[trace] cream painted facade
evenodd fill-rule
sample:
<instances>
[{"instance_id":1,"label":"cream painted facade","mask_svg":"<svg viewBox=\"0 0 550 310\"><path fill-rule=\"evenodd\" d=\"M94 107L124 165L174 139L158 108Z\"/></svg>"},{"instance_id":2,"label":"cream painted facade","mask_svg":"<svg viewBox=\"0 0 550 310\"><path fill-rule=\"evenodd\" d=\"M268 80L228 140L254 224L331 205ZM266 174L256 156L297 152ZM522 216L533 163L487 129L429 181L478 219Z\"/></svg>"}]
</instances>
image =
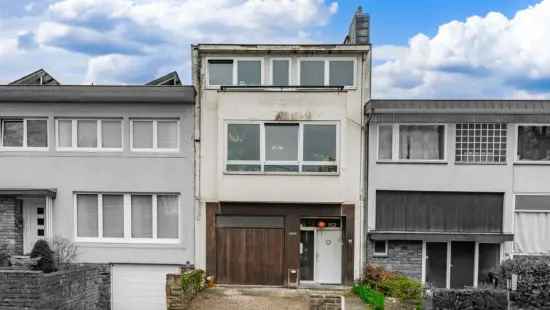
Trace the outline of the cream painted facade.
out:
<instances>
[{"instance_id":1,"label":"cream painted facade","mask_svg":"<svg viewBox=\"0 0 550 310\"><path fill-rule=\"evenodd\" d=\"M198 92L196 112L200 117L196 132L200 141L195 153L199 163L196 181L199 198L198 207L196 246L196 262L199 268L204 268L206 255L205 244L205 204L211 202L313 203L353 204L355 208L354 276L358 277L361 269L363 241L362 168L363 164L363 108L370 95L370 47L366 45L299 46L295 45L238 46L230 45L199 45L194 47L194 83ZM338 173L332 175L310 174L231 173L225 171L225 161L227 150L226 125L228 121L287 121L332 122L337 123L337 141ZM276 58L290 58L290 85L297 85L299 77L299 60L308 58L323 59L352 59L355 65L354 86L340 90L335 88L273 88L269 87L222 89L208 86L207 60L213 58L238 58L257 57L262 60L262 85L270 85L271 75L271 59Z\"/></svg>"}]
</instances>

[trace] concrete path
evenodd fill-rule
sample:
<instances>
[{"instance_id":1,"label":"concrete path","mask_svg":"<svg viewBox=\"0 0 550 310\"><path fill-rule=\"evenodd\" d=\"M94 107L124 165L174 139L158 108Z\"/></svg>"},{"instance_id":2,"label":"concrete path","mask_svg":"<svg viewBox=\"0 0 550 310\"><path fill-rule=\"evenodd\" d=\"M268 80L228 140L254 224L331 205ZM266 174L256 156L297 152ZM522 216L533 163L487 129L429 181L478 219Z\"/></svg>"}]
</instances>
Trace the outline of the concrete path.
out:
<instances>
[{"instance_id":1,"label":"concrete path","mask_svg":"<svg viewBox=\"0 0 550 310\"><path fill-rule=\"evenodd\" d=\"M199 294L192 302L190 308L192 310L210 310L214 309L233 310L309 310L309 300L307 295L291 289L273 288L255 288L219 287L207 289Z\"/></svg>"}]
</instances>

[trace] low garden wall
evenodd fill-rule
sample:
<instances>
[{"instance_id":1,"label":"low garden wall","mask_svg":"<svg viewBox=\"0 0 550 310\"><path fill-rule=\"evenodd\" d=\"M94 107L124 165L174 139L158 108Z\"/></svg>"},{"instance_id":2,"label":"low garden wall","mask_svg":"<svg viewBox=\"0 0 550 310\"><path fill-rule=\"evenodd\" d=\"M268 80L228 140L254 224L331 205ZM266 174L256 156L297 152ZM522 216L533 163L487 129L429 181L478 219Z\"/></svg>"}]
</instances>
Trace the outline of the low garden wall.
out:
<instances>
[{"instance_id":1,"label":"low garden wall","mask_svg":"<svg viewBox=\"0 0 550 310\"><path fill-rule=\"evenodd\" d=\"M13 310L18 309L39 310L81 310L110 309L110 269L108 265L84 264L69 267L68 269L46 274L40 271L36 271L12 269L0 269L0 309Z\"/></svg>"}]
</instances>

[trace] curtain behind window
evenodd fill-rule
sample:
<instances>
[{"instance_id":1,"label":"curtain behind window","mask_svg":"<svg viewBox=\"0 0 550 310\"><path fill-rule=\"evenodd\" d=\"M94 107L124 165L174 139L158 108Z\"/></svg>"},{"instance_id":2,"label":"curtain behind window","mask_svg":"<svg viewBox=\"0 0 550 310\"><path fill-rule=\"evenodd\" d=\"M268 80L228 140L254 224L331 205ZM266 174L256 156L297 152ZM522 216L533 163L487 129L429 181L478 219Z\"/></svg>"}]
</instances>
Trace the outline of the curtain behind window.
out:
<instances>
[{"instance_id":1,"label":"curtain behind window","mask_svg":"<svg viewBox=\"0 0 550 310\"><path fill-rule=\"evenodd\" d=\"M140 195L133 195L131 199L131 222L132 238L152 238L152 196Z\"/></svg>"},{"instance_id":2,"label":"curtain behind window","mask_svg":"<svg viewBox=\"0 0 550 310\"><path fill-rule=\"evenodd\" d=\"M516 212L514 245L515 252L520 253L528 253L532 254L543 253L550 253L550 213L544 212Z\"/></svg>"},{"instance_id":3,"label":"curtain behind window","mask_svg":"<svg viewBox=\"0 0 550 310\"><path fill-rule=\"evenodd\" d=\"M93 194L78 194L77 197L77 235L80 237L98 237L98 200L97 195Z\"/></svg>"},{"instance_id":4,"label":"curtain behind window","mask_svg":"<svg viewBox=\"0 0 550 310\"><path fill-rule=\"evenodd\" d=\"M401 125L399 128L400 137L399 138L400 159L424 159L435 160L444 158L443 143L443 137L444 127L437 125L429 126L431 125Z\"/></svg>"}]
</instances>

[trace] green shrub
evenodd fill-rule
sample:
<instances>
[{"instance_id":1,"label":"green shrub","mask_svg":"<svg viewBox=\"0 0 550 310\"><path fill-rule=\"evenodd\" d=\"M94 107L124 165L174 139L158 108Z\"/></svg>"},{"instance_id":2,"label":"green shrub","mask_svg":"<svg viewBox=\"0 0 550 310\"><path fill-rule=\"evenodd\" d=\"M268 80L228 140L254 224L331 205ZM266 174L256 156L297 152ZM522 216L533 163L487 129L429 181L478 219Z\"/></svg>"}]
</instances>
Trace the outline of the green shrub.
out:
<instances>
[{"instance_id":1,"label":"green shrub","mask_svg":"<svg viewBox=\"0 0 550 310\"><path fill-rule=\"evenodd\" d=\"M375 310L384 310L384 295L376 290L372 289L366 284L355 284L353 287L353 292L357 295L367 304L373 305Z\"/></svg>"},{"instance_id":2,"label":"green shrub","mask_svg":"<svg viewBox=\"0 0 550 310\"><path fill-rule=\"evenodd\" d=\"M203 290L206 286L205 275L205 271L198 269L192 270L181 273L181 286L184 291L193 295L198 293Z\"/></svg>"},{"instance_id":3,"label":"green shrub","mask_svg":"<svg viewBox=\"0 0 550 310\"><path fill-rule=\"evenodd\" d=\"M550 258L542 256L541 257L527 256L517 256L512 259L504 261L497 269L498 287L506 290L506 280L511 278L512 274L518 274L518 280L517 291L511 292L510 297L512 302L517 306L521 308L525 308L546 309L550 308Z\"/></svg>"},{"instance_id":4,"label":"green shrub","mask_svg":"<svg viewBox=\"0 0 550 310\"><path fill-rule=\"evenodd\" d=\"M415 280L400 274L395 274L391 277L388 277L383 279L379 285L379 290L386 296L397 298L404 303L408 304L421 305L423 300L423 289L421 283Z\"/></svg>"},{"instance_id":5,"label":"green shrub","mask_svg":"<svg viewBox=\"0 0 550 310\"><path fill-rule=\"evenodd\" d=\"M40 270L45 273L55 272L57 269L55 265L54 254L45 240L38 240L34 245L30 255L31 258L36 258L40 257L33 269Z\"/></svg>"},{"instance_id":6,"label":"green shrub","mask_svg":"<svg viewBox=\"0 0 550 310\"><path fill-rule=\"evenodd\" d=\"M499 310L503 310L507 309L507 298L506 291L502 290L488 289L434 289L432 295L432 309L437 310Z\"/></svg>"}]
</instances>

